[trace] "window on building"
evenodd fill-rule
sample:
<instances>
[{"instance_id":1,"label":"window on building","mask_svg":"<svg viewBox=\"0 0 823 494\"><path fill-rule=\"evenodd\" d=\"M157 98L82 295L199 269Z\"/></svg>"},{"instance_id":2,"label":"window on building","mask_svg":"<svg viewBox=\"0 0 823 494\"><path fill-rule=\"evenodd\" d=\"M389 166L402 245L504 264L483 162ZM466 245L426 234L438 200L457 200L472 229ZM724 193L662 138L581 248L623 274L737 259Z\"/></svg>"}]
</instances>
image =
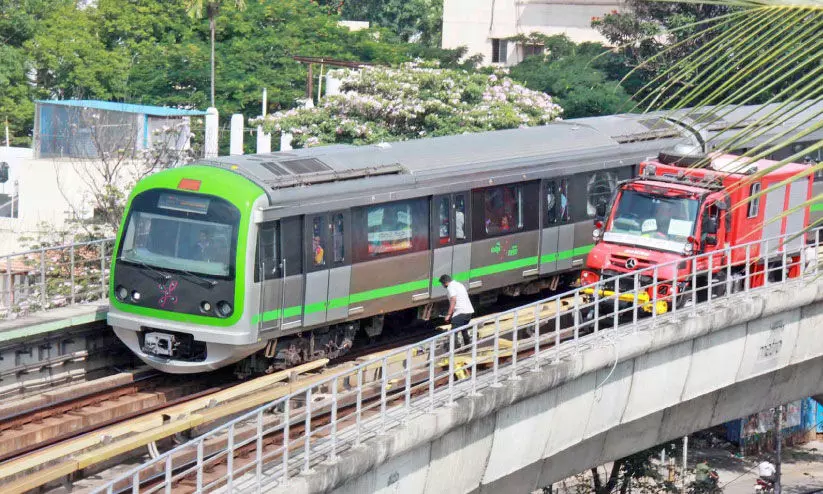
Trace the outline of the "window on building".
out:
<instances>
[{"instance_id":1,"label":"window on building","mask_svg":"<svg viewBox=\"0 0 823 494\"><path fill-rule=\"evenodd\" d=\"M345 259L344 232L344 218L342 214L338 214L334 216L332 241L333 245L333 259L335 263L343 262Z\"/></svg>"},{"instance_id":2,"label":"window on building","mask_svg":"<svg viewBox=\"0 0 823 494\"><path fill-rule=\"evenodd\" d=\"M447 245L450 241L450 201L448 197L443 197L439 199L437 207L438 213L438 227L439 245Z\"/></svg>"},{"instance_id":3,"label":"window on building","mask_svg":"<svg viewBox=\"0 0 823 494\"><path fill-rule=\"evenodd\" d=\"M544 45L540 44L530 43L526 43L521 45L523 56L523 60L531 56L539 55L543 55L545 50Z\"/></svg>"},{"instance_id":4,"label":"window on building","mask_svg":"<svg viewBox=\"0 0 823 494\"><path fill-rule=\"evenodd\" d=\"M753 199L750 198L757 194L761 191L761 183L757 182L750 185L750 195L749 193L750 200L748 204L748 218L752 218L757 217L759 210L760 197Z\"/></svg>"},{"instance_id":5,"label":"window on building","mask_svg":"<svg viewBox=\"0 0 823 494\"><path fill-rule=\"evenodd\" d=\"M492 63L506 63L507 59L508 41L504 39L493 38L492 41Z\"/></svg>"},{"instance_id":6,"label":"window on building","mask_svg":"<svg viewBox=\"0 0 823 494\"><path fill-rule=\"evenodd\" d=\"M524 225L523 204L523 185L517 184L489 188L484 191L484 216L485 231L487 235L499 235L522 230Z\"/></svg>"},{"instance_id":7,"label":"window on building","mask_svg":"<svg viewBox=\"0 0 823 494\"><path fill-rule=\"evenodd\" d=\"M462 194L455 196L455 235L457 241L464 241L467 239L466 230L466 209L465 196Z\"/></svg>"}]
</instances>

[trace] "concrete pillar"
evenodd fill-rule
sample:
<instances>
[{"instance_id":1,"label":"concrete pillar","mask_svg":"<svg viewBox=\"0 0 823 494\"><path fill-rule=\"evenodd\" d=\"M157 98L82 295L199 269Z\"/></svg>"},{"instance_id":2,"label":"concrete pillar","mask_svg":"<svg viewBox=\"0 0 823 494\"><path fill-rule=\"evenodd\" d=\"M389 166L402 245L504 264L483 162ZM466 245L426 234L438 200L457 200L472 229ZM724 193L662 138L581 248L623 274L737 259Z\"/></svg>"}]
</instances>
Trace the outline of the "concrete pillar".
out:
<instances>
[{"instance_id":1,"label":"concrete pillar","mask_svg":"<svg viewBox=\"0 0 823 494\"><path fill-rule=\"evenodd\" d=\"M293 137L292 133L282 132L280 140L280 151L287 151L293 149L291 145Z\"/></svg>"},{"instance_id":2,"label":"concrete pillar","mask_svg":"<svg viewBox=\"0 0 823 494\"><path fill-rule=\"evenodd\" d=\"M271 153L271 133L264 133L262 126L257 126L257 153Z\"/></svg>"},{"instance_id":3,"label":"concrete pillar","mask_svg":"<svg viewBox=\"0 0 823 494\"><path fill-rule=\"evenodd\" d=\"M213 107L209 107L206 111L205 124L205 132L204 155L207 158L213 158L218 156L218 137L219 117L217 109Z\"/></svg>"},{"instance_id":4,"label":"concrete pillar","mask_svg":"<svg viewBox=\"0 0 823 494\"><path fill-rule=\"evenodd\" d=\"M326 96L330 96L340 94L340 88L343 82L339 79L332 77L331 72L326 74Z\"/></svg>"},{"instance_id":5,"label":"concrete pillar","mask_svg":"<svg viewBox=\"0 0 823 494\"><path fill-rule=\"evenodd\" d=\"M243 155L243 116L240 114L233 114L231 119L230 132L230 155Z\"/></svg>"}]
</instances>

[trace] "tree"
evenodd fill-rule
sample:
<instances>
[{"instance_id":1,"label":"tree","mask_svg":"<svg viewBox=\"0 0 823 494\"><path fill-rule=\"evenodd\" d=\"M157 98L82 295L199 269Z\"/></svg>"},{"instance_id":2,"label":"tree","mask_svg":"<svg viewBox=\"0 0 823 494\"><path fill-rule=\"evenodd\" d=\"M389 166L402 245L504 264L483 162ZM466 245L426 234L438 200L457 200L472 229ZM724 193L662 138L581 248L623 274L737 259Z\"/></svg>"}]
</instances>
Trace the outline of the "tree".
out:
<instances>
[{"instance_id":1,"label":"tree","mask_svg":"<svg viewBox=\"0 0 823 494\"><path fill-rule=\"evenodd\" d=\"M409 62L398 69L374 67L357 70L334 70L333 75L341 80L341 94L326 97L317 108L281 111L251 123L263 125L265 131L279 133L283 131L293 133L296 146L310 146L327 143L349 143L360 144L471 132L542 125L560 116L562 110L548 95L530 90L499 74L480 74L457 70L441 69Z\"/></svg>"},{"instance_id":2,"label":"tree","mask_svg":"<svg viewBox=\"0 0 823 494\"><path fill-rule=\"evenodd\" d=\"M510 76L531 89L551 94L564 110L564 117L571 118L612 114L628 111L632 106L630 98L617 80L609 80L606 70L615 63L613 53L598 43L575 44L564 35L549 36L533 35L522 42L543 45L546 50L546 55L529 57L511 69Z\"/></svg>"},{"instance_id":3,"label":"tree","mask_svg":"<svg viewBox=\"0 0 823 494\"><path fill-rule=\"evenodd\" d=\"M367 21L375 25L387 28L402 40L417 42L430 47L439 47L442 35L443 0L318 0L319 4L326 6L330 12L336 13L348 20Z\"/></svg>"},{"instance_id":4,"label":"tree","mask_svg":"<svg viewBox=\"0 0 823 494\"><path fill-rule=\"evenodd\" d=\"M189 0L189 11L192 16L198 18L202 18L204 9L209 20L210 39L211 47L211 83L210 98L211 106L215 107L215 43L216 19L223 1L221 0ZM234 0L235 7L241 10L245 8L245 0Z\"/></svg>"}]
</instances>

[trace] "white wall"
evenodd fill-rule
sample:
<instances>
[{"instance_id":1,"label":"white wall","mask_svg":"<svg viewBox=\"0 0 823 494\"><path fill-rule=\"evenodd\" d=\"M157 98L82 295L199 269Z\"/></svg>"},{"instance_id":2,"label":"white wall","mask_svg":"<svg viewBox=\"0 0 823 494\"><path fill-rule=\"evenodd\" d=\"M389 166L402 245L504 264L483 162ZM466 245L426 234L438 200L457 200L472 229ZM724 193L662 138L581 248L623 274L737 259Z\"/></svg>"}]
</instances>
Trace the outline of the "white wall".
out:
<instances>
[{"instance_id":1,"label":"white wall","mask_svg":"<svg viewBox=\"0 0 823 494\"><path fill-rule=\"evenodd\" d=\"M506 38L520 34L526 35L536 31L547 35L566 34L575 42L596 41L606 43L605 39L595 30L590 27L591 18L602 16L609 11L619 9L620 0L444 0L443 34L442 47L447 48L455 48L466 45L469 49L467 55L481 53L484 57L484 64L492 64L492 38ZM514 65L520 61L521 55L514 43L509 43L507 65Z\"/></svg>"}]
</instances>

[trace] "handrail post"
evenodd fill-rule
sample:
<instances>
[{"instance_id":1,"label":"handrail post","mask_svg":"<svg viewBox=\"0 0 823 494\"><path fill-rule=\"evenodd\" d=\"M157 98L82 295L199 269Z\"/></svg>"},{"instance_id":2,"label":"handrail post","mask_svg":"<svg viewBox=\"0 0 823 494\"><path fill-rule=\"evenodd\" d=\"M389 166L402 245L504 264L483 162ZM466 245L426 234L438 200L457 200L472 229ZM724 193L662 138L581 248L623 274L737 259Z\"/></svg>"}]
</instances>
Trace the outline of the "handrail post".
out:
<instances>
[{"instance_id":1,"label":"handrail post","mask_svg":"<svg viewBox=\"0 0 823 494\"><path fill-rule=\"evenodd\" d=\"M6 257L6 265L7 269L6 273L7 295L7 306L10 314L12 310L12 306L14 302L14 295L13 282L12 271L11 254Z\"/></svg>"},{"instance_id":2,"label":"handrail post","mask_svg":"<svg viewBox=\"0 0 823 494\"><path fill-rule=\"evenodd\" d=\"M652 292L651 303L652 301L652 320L654 324L657 316L657 306L658 286L659 274L657 265L655 265L653 269Z\"/></svg>"},{"instance_id":3,"label":"handrail post","mask_svg":"<svg viewBox=\"0 0 823 494\"><path fill-rule=\"evenodd\" d=\"M309 472L310 468L311 438L311 411L312 389L310 386L306 391L305 396L305 403L304 408L305 412L304 429L304 462L302 471L305 473Z\"/></svg>"},{"instance_id":4,"label":"handrail post","mask_svg":"<svg viewBox=\"0 0 823 494\"><path fill-rule=\"evenodd\" d=\"M406 353L405 385L404 398L407 417L410 413L411 409L410 400L411 402L411 378L412 356L412 347L408 347Z\"/></svg>"},{"instance_id":5,"label":"handrail post","mask_svg":"<svg viewBox=\"0 0 823 494\"><path fill-rule=\"evenodd\" d=\"M429 392L429 413L433 412L434 408L435 373L436 351L435 339L432 339L429 346L429 357L428 361L429 365L428 394ZM360 391L358 391L358 396L362 396ZM362 384L358 381L358 385ZM360 406L358 400L358 407ZM358 417L358 424L359 422L359 415Z\"/></svg>"},{"instance_id":6,"label":"handrail post","mask_svg":"<svg viewBox=\"0 0 823 494\"><path fill-rule=\"evenodd\" d=\"M362 391L363 383L363 368L362 366L358 368L357 379L357 385L356 408L355 415L356 413L356 423L355 446L359 445L362 432L362 401L363 395Z\"/></svg>"},{"instance_id":7,"label":"handrail post","mask_svg":"<svg viewBox=\"0 0 823 494\"><path fill-rule=\"evenodd\" d=\"M692 267L691 272L692 282L692 306L691 310L693 315L697 313L698 298L697 267L698 265L697 260L698 256L694 256L692 259Z\"/></svg>"},{"instance_id":8,"label":"handrail post","mask_svg":"<svg viewBox=\"0 0 823 494\"><path fill-rule=\"evenodd\" d=\"M75 244L72 244L70 248L70 277L71 303L73 306L76 302L76 297L75 262Z\"/></svg>"},{"instance_id":9,"label":"handrail post","mask_svg":"<svg viewBox=\"0 0 823 494\"><path fill-rule=\"evenodd\" d=\"M711 308L712 302L712 296L714 284L713 271L713 262L714 256L712 252L708 256L707 281L707 306Z\"/></svg>"},{"instance_id":10,"label":"handrail post","mask_svg":"<svg viewBox=\"0 0 823 494\"><path fill-rule=\"evenodd\" d=\"M448 403L450 406L454 404L454 380L455 364L454 360L455 344L455 331L451 330L449 334L448 370Z\"/></svg>"},{"instance_id":11,"label":"handrail post","mask_svg":"<svg viewBox=\"0 0 823 494\"><path fill-rule=\"evenodd\" d=\"M381 383L380 414L380 433L385 432L386 428L387 414L386 416L387 408L387 397L388 375L388 368L387 357L383 357L381 367Z\"/></svg>"},{"instance_id":12,"label":"handrail post","mask_svg":"<svg viewBox=\"0 0 823 494\"><path fill-rule=\"evenodd\" d=\"M744 285L744 292L748 293L751 288L751 274L752 276L751 267L751 243L746 244L746 258L745 262Z\"/></svg>"},{"instance_id":13,"label":"handrail post","mask_svg":"<svg viewBox=\"0 0 823 494\"><path fill-rule=\"evenodd\" d=\"M732 292L732 286L733 288L732 279L732 273L731 269L732 265L732 251L729 245L726 245L726 251L725 255L726 261L726 296L729 296Z\"/></svg>"},{"instance_id":14,"label":"handrail post","mask_svg":"<svg viewBox=\"0 0 823 494\"><path fill-rule=\"evenodd\" d=\"M330 461L334 463L337 459L336 451L337 449L337 433L338 399L338 379L332 379L332 404L330 422L331 420L331 429L330 436L331 448Z\"/></svg>"},{"instance_id":15,"label":"handrail post","mask_svg":"<svg viewBox=\"0 0 823 494\"><path fill-rule=\"evenodd\" d=\"M519 321L518 323L519 310L514 308L513 321L512 334L511 363L512 373L510 379L515 380L519 377L517 377L518 335L518 331Z\"/></svg>"},{"instance_id":16,"label":"handrail post","mask_svg":"<svg viewBox=\"0 0 823 494\"><path fill-rule=\"evenodd\" d=\"M613 329L617 330L619 323L619 315L620 307L619 309L620 286L620 281L621 276L619 274L614 281L614 299L613 312L614 310L613 319Z\"/></svg>"},{"instance_id":17,"label":"handrail post","mask_svg":"<svg viewBox=\"0 0 823 494\"><path fill-rule=\"evenodd\" d=\"M500 326L500 318L498 314L495 318L495 325L493 345L493 385L498 385L499 381L499 348Z\"/></svg>"},{"instance_id":18,"label":"handrail post","mask_svg":"<svg viewBox=\"0 0 823 494\"><path fill-rule=\"evenodd\" d=\"M633 326L636 327L638 320L638 315L639 293L640 289L639 284L639 274L636 270L633 275L633 297L632 304L633 322Z\"/></svg>"},{"instance_id":19,"label":"handrail post","mask_svg":"<svg viewBox=\"0 0 823 494\"><path fill-rule=\"evenodd\" d=\"M289 456L290 434L291 410L290 404L291 398L287 396L284 403L283 422L283 445L282 460L283 476L284 482L288 482L289 476ZM359 433L357 437L359 438Z\"/></svg>"},{"instance_id":20,"label":"handrail post","mask_svg":"<svg viewBox=\"0 0 823 494\"><path fill-rule=\"evenodd\" d=\"M561 305L561 301L560 296L555 296L555 328L554 361L555 363L559 361L559 355L561 340L561 327L560 321Z\"/></svg>"},{"instance_id":21,"label":"handrail post","mask_svg":"<svg viewBox=\"0 0 823 494\"><path fill-rule=\"evenodd\" d=\"M540 369L539 359L540 353L540 309L541 305L539 302L535 304L534 311L534 344L534 371L539 371Z\"/></svg>"},{"instance_id":22,"label":"handrail post","mask_svg":"<svg viewBox=\"0 0 823 494\"><path fill-rule=\"evenodd\" d=\"M101 299L105 299L107 292L107 288L105 280L105 262L106 242L101 240L100 245L100 268L101 270L100 275L101 291L100 293Z\"/></svg>"},{"instance_id":23,"label":"handrail post","mask_svg":"<svg viewBox=\"0 0 823 494\"><path fill-rule=\"evenodd\" d=\"M41 246L40 253L40 273L41 295L41 310L45 310L46 308L47 293L46 292L46 277L45 248Z\"/></svg>"},{"instance_id":24,"label":"handrail post","mask_svg":"<svg viewBox=\"0 0 823 494\"><path fill-rule=\"evenodd\" d=\"M471 390L472 395L477 395L477 350L479 334L477 322L472 327L472 337L471 348L472 356L471 379Z\"/></svg>"}]
</instances>

